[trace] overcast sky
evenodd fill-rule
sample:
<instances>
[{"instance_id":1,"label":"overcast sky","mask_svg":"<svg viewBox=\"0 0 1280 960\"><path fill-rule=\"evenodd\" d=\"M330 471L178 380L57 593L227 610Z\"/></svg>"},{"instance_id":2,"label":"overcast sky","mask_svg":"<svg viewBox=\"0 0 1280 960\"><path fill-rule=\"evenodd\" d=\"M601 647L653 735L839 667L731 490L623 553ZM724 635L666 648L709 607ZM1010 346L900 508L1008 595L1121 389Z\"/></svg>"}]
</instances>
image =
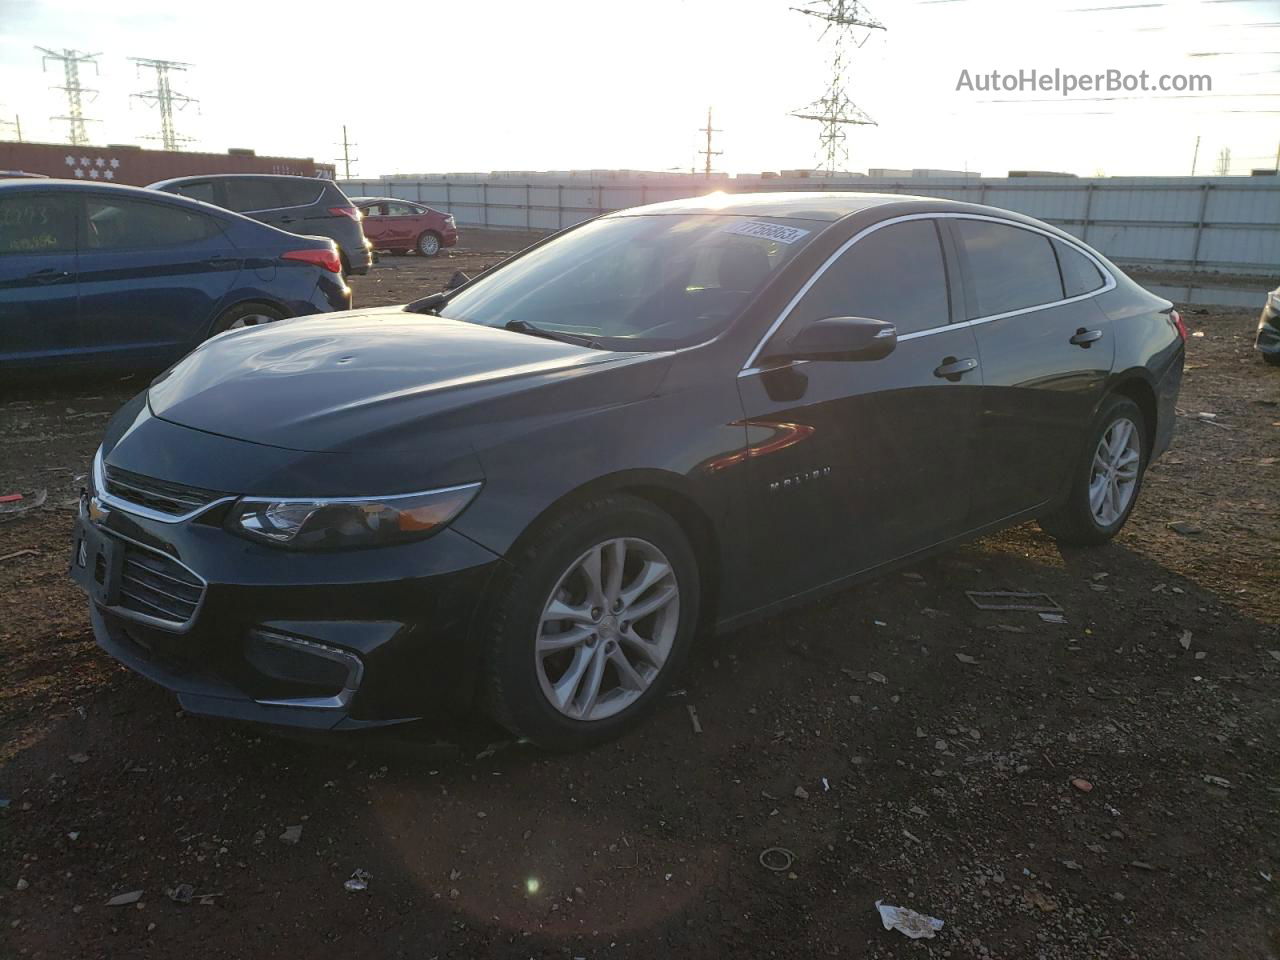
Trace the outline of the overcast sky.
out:
<instances>
[{"instance_id":1,"label":"overcast sky","mask_svg":"<svg viewBox=\"0 0 1280 960\"><path fill-rule=\"evenodd\" d=\"M191 61L174 86L201 102L177 114L179 130L198 139L190 149L254 148L260 153L334 159L344 122L357 144L355 174L586 168L687 169L696 163L707 105L715 107L717 169L739 172L809 167L816 163L818 124L786 116L820 96L827 82L827 51L812 20L788 9L804 0L649 0L625 5L607 0L493 0L483 3L400 2L320 4L228 0L213 5L154 0L0 0L0 121L20 115L25 139L64 142L67 126L47 118L66 111L56 64L43 74L37 45L98 53L99 74L86 67L83 82L101 91L85 108L93 143L139 143L159 126L155 110L128 97L153 85L127 58L135 56ZM849 128L849 169L912 167L967 169L1000 176L1010 169L1054 169L1085 175L1188 175L1197 134L1202 138L1197 173L1212 173L1221 148L1232 150L1232 173L1274 164L1280 133L1280 0L869 0L869 10L889 28L871 33L851 56L848 93L879 125ZM982 93L955 89L962 70L1015 72L1022 68L1087 73L1108 70L1210 74L1213 95Z\"/></svg>"}]
</instances>

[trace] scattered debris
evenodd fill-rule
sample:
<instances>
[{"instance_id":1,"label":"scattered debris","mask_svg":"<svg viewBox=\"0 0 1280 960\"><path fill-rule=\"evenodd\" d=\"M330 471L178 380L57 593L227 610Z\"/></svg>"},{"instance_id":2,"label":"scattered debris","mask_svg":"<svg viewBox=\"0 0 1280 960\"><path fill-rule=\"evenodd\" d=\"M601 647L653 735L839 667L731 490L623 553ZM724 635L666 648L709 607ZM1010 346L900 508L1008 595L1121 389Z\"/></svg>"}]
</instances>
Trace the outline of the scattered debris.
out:
<instances>
[{"instance_id":1,"label":"scattered debris","mask_svg":"<svg viewBox=\"0 0 1280 960\"><path fill-rule=\"evenodd\" d=\"M883 684L887 683L887 677L881 673L872 671L867 674L868 678L869 679L875 682Z\"/></svg>"},{"instance_id":2,"label":"scattered debris","mask_svg":"<svg viewBox=\"0 0 1280 960\"><path fill-rule=\"evenodd\" d=\"M166 891L168 898L175 903L184 904L191 904L195 892L193 885L186 883L180 883L173 888Z\"/></svg>"},{"instance_id":3,"label":"scattered debris","mask_svg":"<svg viewBox=\"0 0 1280 960\"><path fill-rule=\"evenodd\" d=\"M144 891L140 889L117 895L107 900L105 906L124 906L133 904L137 902L142 898Z\"/></svg>"},{"instance_id":4,"label":"scattered debris","mask_svg":"<svg viewBox=\"0 0 1280 960\"><path fill-rule=\"evenodd\" d=\"M368 882L371 878L371 874L365 870L358 868L352 873L350 878L345 881L343 888L349 892L359 892L368 890Z\"/></svg>"},{"instance_id":5,"label":"scattered debris","mask_svg":"<svg viewBox=\"0 0 1280 960\"><path fill-rule=\"evenodd\" d=\"M29 887L29 882L24 878L19 878L16 884L15 889L18 891L26 891Z\"/></svg>"},{"instance_id":6,"label":"scattered debris","mask_svg":"<svg viewBox=\"0 0 1280 960\"><path fill-rule=\"evenodd\" d=\"M41 507L47 499L48 490L42 488L29 496L19 493L0 496L0 522L16 519Z\"/></svg>"},{"instance_id":7,"label":"scattered debris","mask_svg":"<svg viewBox=\"0 0 1280 960\"><path fill-rule=\"evenodd\" d=\"M1063 608L1046 593L1001 591L965 591L966 595L977 609L986 610L1041 612L1061 612Z\"/></svg>"},{"instance_id":8,"label":"scattered debris","mask_svg":"<svg viewBox=\"0 0 1280 960\"><path fill-rule=\"evenodd\" d=\"M1269 650L1268 652L1271 657L1276 660L1280 662L1280 650Z\"/></svg>"},{"instance_id":9,"label":"scattered debris","mask_svg":"<svg viewBox=\"0 0 1280 960\"><path fill-rule=\"evenodd\" d=\"M759 857L760 864L767 869L774 872L785 872L790 869L796 858L794 854L785 848L777 847L771 847L762 851Z\"/></svg>"},{"instance_id":10,"label":"scattered debris","mask_svg":"<svg viewBox=\"0 0 1280 960\"><path fill-rule=\"evenodd\" d=\"M1082 778L1073 778L1071 781L1071 785L1081 792L1086 793L1092 792L1093 784L1089 781Z\"/></svg>"},{"instance_id":11,"label":"scattered debris","mask_svg":"<svg viewBox=\"0 0 1280 960\"><path fill-rule=\"evenodd\" d=\"M911 939L931 939L944 925L944 921L921 914L908 908L886 905L878 899L875 903L885 930L896 929Z\"/></svg>"},{"instance_id":12,"label":"scattered debris","mask_svg":"<svg viewBox=\"0 0 1280 960\"><path fill-rule=\"evenodd\" d=\"M1041 620L1048 623L1059 624L1067 624L1066 616L1060 613L1044 612L1037 614Z\"/></svg>"},{"instance_id":13,"label":"scattered debris","mask_svg":"<svg viewBox=\"0 0 1280 960\"><path fill-rule=\"evenodd\" d=\"M1131 861L1130 866L1147 871L1154 871L1156 868L1151 864L1147 862L1138 860Z\"/></svg>"},{"instance_id":14,"label":"scattered debris","mask_svg":"<svg viewBox=\"0 0 1280 960\"><path fill-rule=\"evenodd\" d=\"M902 832L905 837L919 845L923 845L921 840L913 834L904 828Z\"/></svg>"},{"instance_id":15,"label":"scattered debris","mask_svg":"<svg viewBox=\"0 0 1280 960\"><path fill-rule=\"evenodd\" d=\"M979 661L974 657L970 655L962 653L956 653L955 658L960 662L966 664L977 664Z\"/></svg>"},{"instance_id":16,"label":"scattered debris","mask_svg":"<svg viewBox=\"0 0 1280 960\"><path fill-rule=\"evenodd\" d=\"M1231 782L1225 778L1219 776L1206 774L1202 776L1205 783L1224 789L1233 789Z\"/></svg>"},{"instance_id":17,"label":"scattered debris","mask_svg":"<svg viewBox=\"0 0 1280 960\"><path fill-rule=\"evenodd\" d=\"M1191 630L1184 630L1179 638L1179 642L1183 650L1189 650L1193 634Z\"/></svg>"},{"instance_id":18,"label":"scattered debris","mask_svg":"<svg viewBox=\"0 0 1280 960\"><path fill-rule=\"evenodd\" d=\"M499 741L487 745L481 752L476 755L475 759L478 760L486 759L495 755L498 751L510 746L511 741Z\"/></svg>"},{"instance_id":19,"label":"scattered debris","mask_svg":"<svg viewBox=\"0 0 1280 960\"><path fill-rule=\"evenodd\" d=\"M990 631L1014 634L1024 634L1028 631L1025 627L1006 624L995 624L987 627Z\"/></svg>"},{"instance_id":20,"label":"scattered debris","mask_svg":"<svg viewBox=\"0 0 1280 960\"><path fill-rule=\"evenodd\" d=\"M68 755L68 760L75 764L81 764L85 763L89 760L89 756L84 753L73 753Z\"/></svg>"},{"instance_id":21,"label":"scattered debris","mask_svg":"<svg viewBox=\"0 0 1280 960\"><path fill-rule=\"evenodd\" d=\"M799 799L804 800L809 799L809 794L803 786L797 786L794 792L794 796Z\"/></svg>"},{"instance_id":22,"label":"scattered debris","mask_svg":"<svg viewBox=\"0 0 1280 960\"><path fill-rule=\"evenodd\" d=\"M287 844L294 845L298 843L301 837L303 829L302 824L288 826L283 833L279 836L279 840Z\"/></svg>"},{"instance_id":23,"label":"scattered debris","mask_svg":"<svg viewBox=\"0 0 1280 960\"><path fill-rule=\"evenodd\" d=\"M830 792L830 785L828 779L825 777L821 777L821 782L823 786L824 792Z\"/></svg>"},{"instance_id":24,"label":"scattered debris","mask_svg":"<svg viewBox=\"0 0 1280 960\"><path fill-rule=\"evenodd\" d=\"M1078 872L1083 870L1083 866L1079 863L1073 860L1068 859L1061 862L1068 871Z\"/></svg>"},{"instance_id":25,"label":"scattered debris","mask_svg":"<svg viewBox=\"0 0 1280 960\"><path fill-rule=\"evenodd\" d=\"M692 704L688 704L686 707L691 723L694 734L701 734L703 731L697 713L696 709Z\"/></svg>"},{"instance_id":26,"label":"scattered debris","mask_svg":"<svg viewBox=\"0 0 1280 960\"><path fill-rule=\"evenodd\" d=\"M1035 906L1043 912L1047 913L1056 911L1058 908L1058 903L1039 890L1035 889L1025 889L1023 895L1024 899L1029 903Z\"/></svg>"},{"instance_id":27,"label":"scattered debris","mask_svg":"<svg viewBox=\"0 0 1280 960\"><path fill-rule=\"evenodd\" d=\"M1192 522L1180 520L1178 521L1172 521L1166 524L1168 528L1181 535L1196 535L1202 533L1202 527Z\"/></svg>"},{"instance_id":28,"label":"scattered debris","mask_svg":"<svg viewBox=\"0 0 1280 960\"><path fill-rule=\"evenodd\" d=\"M35 556L39 556L39 551L30 548L26 548L0 556L0 562L4 562L21 557L29 555Z\"/></svg>"}]
</instances>

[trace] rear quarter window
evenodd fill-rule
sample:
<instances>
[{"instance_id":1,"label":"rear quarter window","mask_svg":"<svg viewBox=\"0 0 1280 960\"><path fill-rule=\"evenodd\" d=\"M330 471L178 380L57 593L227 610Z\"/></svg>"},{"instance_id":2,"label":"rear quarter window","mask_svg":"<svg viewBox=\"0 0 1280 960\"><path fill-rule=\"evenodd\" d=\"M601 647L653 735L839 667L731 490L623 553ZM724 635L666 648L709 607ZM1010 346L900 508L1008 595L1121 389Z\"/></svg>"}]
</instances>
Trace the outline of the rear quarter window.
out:
<instances>
[{"instance_id":1,"label":"rear quarter window","mask_svg":"<svg viewBox=\"0 0 1280 960\"><path fill-rule=\"evenodd\" d=\"M281 199L281 206L303 206L310 205L318 201L324 190L324 185L320 183L301 181L278 181L276 185Z\"/></svg>"},{"instance_id":2,"label":"rear quarter window","mask_svg":"<svg viewBox=\"0 0 1280 960\"><path fill-rule=\"evenodd\" d=\"M969 304L968 319L987 317L1056 301L1063 299L1063 288L1055 255L1048 236L1029 230L987 221L960 219L954 221L961 248L966 260L976 303Z\"/></svg>"},{"instance_id":3,"label":"rear quarter window","mask_svg":"<svg viewBox=\"0 0 1280 960\"><path fill-rule=\"evenodd\" d=\"M1061 270L1064 290L1067 297L1079 296L1101 288L1105 283L1104 277L1092 261L1079 251L1067 244L1055 239L1053 245Z\"/></svg>"},{"instance_id":4,"label":"rear quarter window","mask_svg":"<svg viewBox=\"0 0 1280 960\"><path fill-rule=\"evenodd\" d=\"M216 204L214 186L212 182L205 181L201 182L180 184L169 188L169 192L212 204Z\"/></svg>"}]
</instances>

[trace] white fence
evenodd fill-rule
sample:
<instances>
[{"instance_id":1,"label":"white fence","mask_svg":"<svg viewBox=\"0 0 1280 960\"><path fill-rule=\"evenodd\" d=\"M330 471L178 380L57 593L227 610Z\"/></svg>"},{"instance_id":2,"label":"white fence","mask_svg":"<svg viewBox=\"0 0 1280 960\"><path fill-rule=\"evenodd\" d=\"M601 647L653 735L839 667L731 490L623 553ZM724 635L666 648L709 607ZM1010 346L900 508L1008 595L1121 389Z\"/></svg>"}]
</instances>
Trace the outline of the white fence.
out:
<instances>
[{"instance_id":1,"label":"white fence","mask_svg":"<svg viewBox=\"0 0 1280 960\"><path fill-rule=\"evenodd\" d=\"M1075 235L1120 264L1193 271L1212 271L1271 276L1280 274L1280 177L1214 177L1210 178L1113 178L1079 179L1048 178L857 180L795 179L716 180L710 186L732 192L752 190L820 191L831 190L922 195L987 204L1024 213L1055 225ZM530 178L530 182L498 176L486 179L441 177L338 181L349 196L390 196L421 202L453 214L460 227L553 231L612 210L706 193L709 185L700 179L600 180Z\"/></svg>"}]
</instances>

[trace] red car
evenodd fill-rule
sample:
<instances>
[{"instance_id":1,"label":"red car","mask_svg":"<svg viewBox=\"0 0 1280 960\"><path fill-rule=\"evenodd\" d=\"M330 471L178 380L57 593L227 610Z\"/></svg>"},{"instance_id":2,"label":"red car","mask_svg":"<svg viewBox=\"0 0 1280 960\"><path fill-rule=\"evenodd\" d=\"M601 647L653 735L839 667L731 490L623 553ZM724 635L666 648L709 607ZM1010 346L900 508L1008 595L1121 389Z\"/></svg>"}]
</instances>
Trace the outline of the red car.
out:
<instances>
[{"instance_id":1,"label":"red car","mask_svg":"<svg viewBox=\"0 0 1280 960\"><path fill-rule=\"evenodd\" d=\"M457 241L457 229L454 217L423 205L395 198L351 198L362 214L364 233L375 249L386 250L393 254L403 254L412 248L425 256L436 256L442 247L453 246Z\"/></svg>"}]
</instances>

